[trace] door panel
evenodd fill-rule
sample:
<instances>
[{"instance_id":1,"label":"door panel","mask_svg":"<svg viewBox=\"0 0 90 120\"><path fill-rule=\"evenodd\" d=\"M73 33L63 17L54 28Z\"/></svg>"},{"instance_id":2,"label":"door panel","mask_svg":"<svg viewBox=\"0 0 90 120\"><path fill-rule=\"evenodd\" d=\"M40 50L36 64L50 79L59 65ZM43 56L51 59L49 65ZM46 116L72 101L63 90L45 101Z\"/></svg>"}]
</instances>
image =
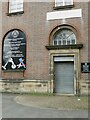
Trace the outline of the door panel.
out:
<instances>
[{"instance_id":1,"label":"door panel","mask_svg":"<svg viewBox=\"0 0 90 120\"><path fill-rule=\"evenodd\" d=\"M56 93L65 94L73 94L74 92L74 63L72 62L55 62L55 91Z\"/></svg>"}]
</instances>

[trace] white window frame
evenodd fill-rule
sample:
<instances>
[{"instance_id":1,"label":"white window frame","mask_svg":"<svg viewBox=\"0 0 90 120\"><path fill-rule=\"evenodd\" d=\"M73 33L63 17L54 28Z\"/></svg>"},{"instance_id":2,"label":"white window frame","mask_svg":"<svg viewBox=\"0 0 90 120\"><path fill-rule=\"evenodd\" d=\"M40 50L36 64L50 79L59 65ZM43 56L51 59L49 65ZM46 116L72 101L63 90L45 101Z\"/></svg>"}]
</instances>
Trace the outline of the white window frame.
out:
<instances>
[{"instance_id":1,"label":"white window frame","mask_svg":"<svg viewBox=\"0 0 90 120\"><path fill-rule=\"evenodd\" d=\"M55 7L63 6L72 5L73 5L73 0L55 0ZM69 1L69 2L68 3L68 1Z\"/></svg>"},{"instance_id":2,"label":"white window frame","mask_svg":"<svg viewBox=\"0 0 90 120\"><path fill-rule=\"evenodd\" d=\"M9 0L9 13L14 13L23 11L23 0Z\"/></svg>"},{"instance_id":3,"label":"white window frame","mask_svg":"<svg viewBox=\"0 0 90 120\"><path fill-rule=\"evenodd\" d=\"M74 40L70 38L69 40L65 39L53 39L53 45L75 45L76 43L76 37L74 33L75 32L72 32L73 31L69 30L73 33L74 37L75 42L73 43L72 41ZM56 37L58 35L56 32ZM65 41L65 44L62 42ZM61 44L59 42L60 40ZM70 42L70 44L67 43Z\"/></svg>"}]
</instances>

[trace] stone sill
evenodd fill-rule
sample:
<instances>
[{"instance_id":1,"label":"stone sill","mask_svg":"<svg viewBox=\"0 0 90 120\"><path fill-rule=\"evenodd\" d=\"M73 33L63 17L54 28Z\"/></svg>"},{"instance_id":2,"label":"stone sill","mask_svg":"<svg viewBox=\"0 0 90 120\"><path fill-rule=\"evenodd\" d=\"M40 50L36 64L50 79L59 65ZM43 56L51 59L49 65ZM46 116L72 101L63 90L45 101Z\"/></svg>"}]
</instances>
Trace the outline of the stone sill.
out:
<instances>
[{"instance_id":1,"label":"stone sill","mask_svg":"<svg viewBox=\"0 0 90 120\"><path fill-rule=\"evenodd\" d=\"M66 6L61 6L53 7L54 10L65 9L69 9L74 7L74 5L64 5Z\"/></svg>"},{"instance_id":2,"label":"stone sill","mask_svg":"<svg viewBox=\"0 0 90 120\"><path fill-rule=\"evenodd\" d=\"M45 46L48 50L52 50L63 49L81 49L83 46L83 44L75 44L73 45L53 45Z\"/></svg>"},{"instance_id":3,"label":"stone sill","mask_svg":"<svg viewBox=\"0 0 90 120\"><path fill-rule=\"evenodd\" d=\"M23 11L19 11L21 12L16 12L10 13L6 13L8 17L9 16L10 16L22 14L25 12Z\"/></svg>"},{"instance_id":4,"label":"stone sill","mask_svg":"<svg viewBox=\"0 0 90 120\"><path fill-rule=\"evenodd\" d=\"M24 78L19 79L21 78L17 79L4 79L0 80L0 82L11 82L9 83L18 82L23 82L23 83L27 82L38 83L36 84L41 83L48 83L50 81L48 80L28 80Z\"/></svg>"}]
</instances>

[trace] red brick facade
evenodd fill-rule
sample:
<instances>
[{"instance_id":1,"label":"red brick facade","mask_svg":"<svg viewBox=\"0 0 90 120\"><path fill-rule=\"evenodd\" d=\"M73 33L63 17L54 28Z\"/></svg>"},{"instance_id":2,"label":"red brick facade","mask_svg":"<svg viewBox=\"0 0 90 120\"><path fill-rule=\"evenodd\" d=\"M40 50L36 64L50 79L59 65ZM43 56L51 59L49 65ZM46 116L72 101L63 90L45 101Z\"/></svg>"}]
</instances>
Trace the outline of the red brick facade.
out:
<instances>
[{"instance_id":1,"label":"red brick facade","mask_svg":"<svg viewBox=\"0 0 90 120\"><path fill-rule=\"evenodd\" d=\"M9 15L8 12L8 3L6 2L2 2L2 19L0 19L2 21L0 25L0 42L1 40L0 45L0 74L1 78L5 80L11 79L15 79L34 80L39 80L43 81L46 80L50 80L50 51L45 48L47 47L44 47L49 45L50 35L52 30L58 26L66 25L71 27L76 33L76 39L77 37L76 43L79 44L83 44L83 48L79 50L79 63L80 63L78 67L79 69L79 75L78 79L86 81L90 80L89 79L89 74L87 73L81 73L81 63L84 62L89 62L89 49L88 42L89 44L88 33L88 3L78 2L74 2L74 6L71 8L67 9L67 8L56 10L54 10L54 2L47 2L49 3L43 2L24 2L24 12L23 14ZM13 29L19 29L23 31L26 35L26 69L23 73L23 71L2 71L2 48L3 38L6 33ZM66 19L50 20L50 21L46 19L47 12L51 12L69 10L73 10L76 9L82 9L82 17L80 18L72 18Z\"/></svg>"}]
</instances>

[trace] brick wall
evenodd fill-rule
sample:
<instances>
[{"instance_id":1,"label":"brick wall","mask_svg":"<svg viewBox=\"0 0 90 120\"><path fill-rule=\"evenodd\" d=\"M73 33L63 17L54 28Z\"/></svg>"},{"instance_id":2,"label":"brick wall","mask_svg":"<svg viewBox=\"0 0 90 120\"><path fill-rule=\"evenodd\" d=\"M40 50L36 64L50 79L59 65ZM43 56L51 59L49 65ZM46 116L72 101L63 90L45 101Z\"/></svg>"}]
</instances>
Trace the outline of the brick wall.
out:
<instances>
[{"instance_id":1,"label":"brick wall","mask_svg":"<svg viewBox=\"0 0 90 120\"><path fill-rule=\"evenodd\" d=\"M8 31L12 29L17 28L23 31L26 35L27 46L26 55L27 68L25 72L19 72L21 73L15 72L16 73L9 71L11 72L4 72L0 69L0 74L2 71L2 75L3 79L7 79L11 78L15 79L19 78L33 80L47 80L51 79L49 77L49 51L44 47L49 44L49 36L52 30L57 26L66 24L72 26L76 29L77 33L77 43L81 43L85 46L80 50L80 63L83 62L87 62L89 53L88 52L88 4L84 2L76 3L75 1L74 8L71 9L75 9L82 8L82 18L75 18L63 20L59 20L47 21L46 18L46 13L50 11L56 11L54 10L53 10L54 4L53 2L43 3L45 2L39 3L25 2L24 5L24 13L22 14L15 15L9 16L7 15L8 11L8 3L6 2L4 3L3 1L2 8L2 23L1 25L0 23L0 28L3 28L2 29L2 36L0 33L0 68L1 68L2 49L2 40L4 36ZM80 73L80 79L83 80L88 80L88 74Z\"/></svg>"},{"instance_id":2,"label":"brick wall","mask_svg":"<svg viewBox=\"0 0 90 120\"><path fill-rule=\"evenodd\" d=\"M83 3L78 4L76 2L74 8L79 8L79 7L83 9L83 18L81 19L77 18L73 19L68 19L64 21L62 20L46 21L46 15L47 11L54 11L53 8L53 3L31 3L26 3L28 2L24 3L24 14L15 15L11 16L7 16L8 10L8 3L3 3L3 9L2 14L3 12L2 20L3 18L2 26L3 36L10 30L16 28L20 29L26 33L27 41L27 69L25 73L25 76L26 78L35 79L35 78L40 79L48 79L48 54L49 54L45 47L48 44L49 40L49 35L52 30L53 29L57 26L59 25L66 24L73 26L77 30L78 34L77 44L78 43L82 43L84 44L84 48L80 51L81 55L81 60L82 62L87 61L88 57L88 44L87 46L88 38L88 24L87 20L88 13L86 7L87 9L87 4ZM82 77L83 79L83 74Z\"/></svg>"},{"instance_id":3,"label":"brick wall","mask_svg":"<svg viewBox=\"0 0 90 120\"><path fill-rule=\"evenodd\" d=\"M27 58L27 69L25 73L24 72L24 77L27 79L48 79L48 52L45 47L45 46L48 42L46 34L47 30L45 29L47 29L45 25L46 19L46 13L47 7L45 7L45 4L38 5L40 4L38 3L24 3L24 14L9 16L6 15L7 11L8 8L4 6L7 6L7 3L3 3L3 24L2 22L3 28L3 35L9 31L10 30L14 28L16 28L20 29L26 33L27 43L27 52L26 50ZM9 78L11 73L7 73ZM6 73L2 72L3 76L5 76L5 74ZM37 6L39 7L36 7Z\"/></svg>"}]
</instances>

